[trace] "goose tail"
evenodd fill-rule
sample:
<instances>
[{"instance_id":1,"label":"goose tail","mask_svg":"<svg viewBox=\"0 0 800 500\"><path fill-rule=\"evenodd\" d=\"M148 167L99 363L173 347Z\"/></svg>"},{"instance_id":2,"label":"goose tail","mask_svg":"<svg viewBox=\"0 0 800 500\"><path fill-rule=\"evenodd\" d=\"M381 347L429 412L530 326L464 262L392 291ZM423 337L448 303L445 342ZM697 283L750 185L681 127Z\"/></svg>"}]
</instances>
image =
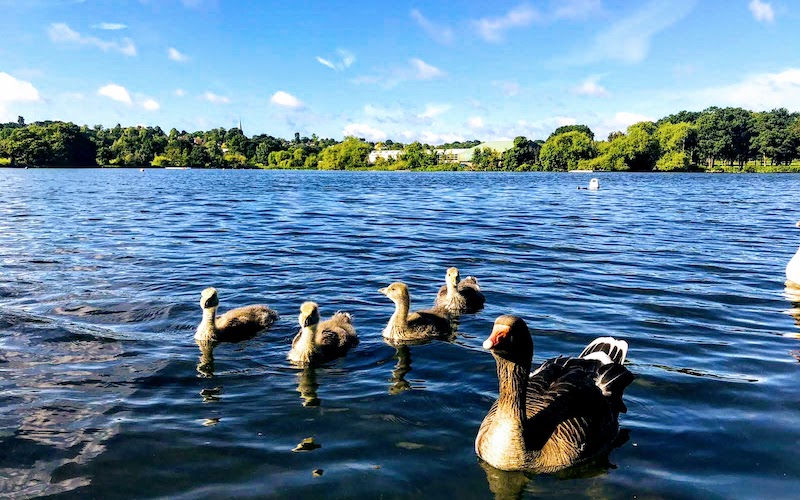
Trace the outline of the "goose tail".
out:
<instances>
[{"instance_id":1,"label":"goose tail","mask_svg":"<svg viewBox=\"0 0 800 500\"><path fill-rule=\"evenodd\" d=\"M589 359L597 359L602 361L606 364L611 363L622 365L624 362L627 354L628 346L627 342L623 340L618 340L611 337L599 337L590 343L581 353L579 357Z\"/></svg>"}]
</instances>

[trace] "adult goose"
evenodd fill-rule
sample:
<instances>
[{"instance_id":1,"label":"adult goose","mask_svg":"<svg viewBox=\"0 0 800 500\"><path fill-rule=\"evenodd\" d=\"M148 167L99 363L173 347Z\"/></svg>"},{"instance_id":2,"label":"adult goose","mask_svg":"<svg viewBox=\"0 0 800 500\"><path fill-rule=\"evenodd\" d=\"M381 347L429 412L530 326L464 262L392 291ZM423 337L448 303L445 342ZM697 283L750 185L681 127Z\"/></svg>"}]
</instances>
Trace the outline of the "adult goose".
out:
<instances>
[{"instance_id":1,"label":"adult goose","mask_svg":"<svg viewBox=\"0 0 800 500\"><path fill-rule=\"evenodd\" d=\"M360 343L358 338L349 313L339 311L330 318L321 322L317 303L312 302L306 302L301 305L299 318L300 332L294 337L288 359L294 363L304 365L324 363L345 355L349 349Z\"/></svg>"},{"instance_id":2,"label":"adult goose","mask_svg":"<svg viewBox=\"0 0 800 500\"><path fill-rule=\"evenodd\" d=\"M506 315L495 320L493 331L482 347L491 351L496 361L499 381L499 396L480 426L475 443L476 454L491 466L503 470L526 470L540 473L553 472L587 461L611 449L618 432L618 413L627 411L622 399L624 388L635 378L623 365L627 350L627 342L603 336L589 344L578 358L560 356L545 362L532 373L533 341L526 323L518 317Z\"/></svg>"},{"instance_id":3,"label":"adult goose","mask_svg":"<svg viewBox=\"0 0 800 500\"><path fill-rule=\"evenodd\" d=\"M428 310L422 310L409 313L410 307L410 298L407 285L401 282L395 282L387 287L377 290L392 300L395 304L395 310L383 332L383 336L386 340L394 342L422 342L434 339L449 338L452 334L452 326L448 320L446 311L440 308L436 308Z\"/></svg>"},{"instance_id":4,"label":"adult goose","mask_svg":"<svg viewBox=\"0 0 800 500\"><path fill-rule=\"evenodd\" d=\"M198 326L194 337L197 342L236 342L251 338L260 331L270 327L279 317L278 313L265 305L251 305L233 309L220 316L216 316L216 312L219 305L219 300L217 290L213 288L207 288L201 292L200 306L203 310L203 317L201 322Z\"/></svg>"},{"instance_id":5,"label":"adult goose","mask_svg":"<svg viewBox=\"0 0 800 500\"><path fill-rule=\"evenodd\" d=\"M461 281L459 271L456 267L452 267L447 270L445 278L445 284L440 288L434 306L444 308L450 315L457 315L465 313L473 313L478 311L483 308L485 302L485 298L481 291L477 278L470 276Z\"/></svg>"}]
</instances>

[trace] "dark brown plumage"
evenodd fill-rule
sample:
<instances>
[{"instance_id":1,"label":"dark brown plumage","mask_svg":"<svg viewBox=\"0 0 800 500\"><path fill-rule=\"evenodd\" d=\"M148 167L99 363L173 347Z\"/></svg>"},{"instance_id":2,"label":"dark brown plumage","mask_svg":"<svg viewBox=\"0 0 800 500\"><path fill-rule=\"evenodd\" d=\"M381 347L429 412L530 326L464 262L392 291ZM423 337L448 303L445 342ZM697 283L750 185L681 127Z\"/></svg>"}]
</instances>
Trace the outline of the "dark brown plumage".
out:
<instances>
[{"instance_id":1,"label":"dark brown plumage","mask_svg":"<svg viewBox=\"0 0 800 500\"><path fill-rule=\"evenodd\" d=\"M445 309L449 314L454 315L469 313L474 313L484 308L485 298L481 291L477 278L470 276L466 277L464 280L460 280L459 269L452 267L446 271L446 284L440 288L434 305Z\"/></svg>"},{"instance_id":2,"label":"dark brown plumage","mask_svg":"<svg viewBox=\"0 0 800 500\"><path fill-rule=\"evenodd\" d=\"M623 392L634 376L622 365L628 344L608 337L595 339L578 358L562 357L548 360L530 375L533 342L528 327L522 319L512 316L501 316L496 320L492 334L484 343L484 347L491 350L496 360L499 383L499 396L482 423L474 444L478 456L494 467L503 470L525 470L537 472L553 472L590 460L611 448L618 433L618 413L627 411L621 399Z\"/></svg>"},{"instance_id":3,"label":"dark brown plumage","mask_svg":"<svg viewBox=\"0 0 800 500\"><path fill-rule=\"evenodd\" d=\"M294 363L304 365L324 363L345 355L350 348L358 344L359 340L352 322L352 316L345 312L337 312L330 318L321 322L317 304L312 302L305 302L300 309L299 322L301 329L292 342L292 347L287 358Z\"/></svg>"},{"instance_id":4,"label":"dark brown plumage","mask_svg":"<svg viewBox=\"0 0 800 500\"><path fill-rule=\"evenodd\" d=\"M195 337L196 341L235 342L251 338L261 331L271 326L279 317L277 312L264 305L251 305L230 310L219 316L215 316L219 303L217 290L213 288L206 288L201 294L200 304L203 309L203 319L196 330Z\"/></svg>"},{"instance_id":5,"label":"dark brown plumage","mask_svg":"<svg viewBox=\"0 0 800 500\"><path fill-rule=\"evenodd\" d=\"M407 286L401 282L396 282L378 291L391 299L395 304L395 311L383 332L383 337L389 341L400 342L417 342L435 339L449 338L453 333L451 324L447 318L447 312L440 308L436 308L428 310L422 310L409 313L410 305L410 298Z\"/></svg>"}]
</instances>

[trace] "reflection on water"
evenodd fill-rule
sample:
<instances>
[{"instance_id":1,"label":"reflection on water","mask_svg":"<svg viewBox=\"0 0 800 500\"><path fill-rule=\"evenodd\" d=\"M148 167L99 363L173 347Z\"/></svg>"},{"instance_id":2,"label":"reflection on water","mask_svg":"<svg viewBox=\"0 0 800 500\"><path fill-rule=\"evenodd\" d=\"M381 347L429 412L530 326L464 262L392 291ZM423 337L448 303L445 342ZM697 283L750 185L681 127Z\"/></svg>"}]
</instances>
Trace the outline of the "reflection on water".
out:
<instances>
[{"instance_id":1,"label":"reflection on water","mask_svg":"<svg viewBox=\"0 0 800 500\"><path fill-rule=\"evenodd\" d=\"M297 377L298 381L297 390L300 393L303 400L303 406L312 407L320 406L321 402L317 395L317 390L319 387L316 374L316 368L312 366L304 368L297 373Z\"/></svg>"},{"instance_id":2,"label":"reflection on water","mask_svg":"<svg viewBox=\"0 0 800 500\"><path fill-rule=\"evenodd\" d=\"M405 391L411 389L411 384L405 380L405 376L412 370L411 365L411 355L409 346L400 344L395 346L396 352L394 357L397 361L392 371L392 375L388 392L392 395L396 395Z\"/></svg>"},{"instance_id":3,"label":"reflection on water","mask_svg":"<svg viewBox=\"0 0 800 500\"><path fill-rule=\"evenodd\" d=\"M198 171L56 170L3 170L0 182L0 495L14 498L64 494L82 498L195 498L222 497L431 498L448 497L739 498L789 497L800 488L798 363L786 353L800 349L800 301L784 285L786 262L797 249L796 233L786 231L786 217L796 218L799 176L623 175L600 174L604 189L587 198L566 175L526 174ZM628 411L620 420L637 441L614 450L608 463L567 475L530 476L482 469L474 453L475 433L498 392L494 359L480 346L496 317L509 312L522 316L535 332L536 362L564 353L576 353L598 335L628 340L630 369L637 377L624 396ZM304 300L314 299L357 314L361 345L330 366L299 371L285 360L297 324L289 317L245 343L195 347L191 340L198 321L197 292L210 285L226 289L226 307L267 302L278 311L295 311ZM485 283L486 309L461 318L456 341L387 347L380 334L391 312L374 290L398 279L408 283L420 308L432 304L447 267L467 269ZM325 446L310 453L291 453L309 435Z\"/></svg>"}]
</instances>

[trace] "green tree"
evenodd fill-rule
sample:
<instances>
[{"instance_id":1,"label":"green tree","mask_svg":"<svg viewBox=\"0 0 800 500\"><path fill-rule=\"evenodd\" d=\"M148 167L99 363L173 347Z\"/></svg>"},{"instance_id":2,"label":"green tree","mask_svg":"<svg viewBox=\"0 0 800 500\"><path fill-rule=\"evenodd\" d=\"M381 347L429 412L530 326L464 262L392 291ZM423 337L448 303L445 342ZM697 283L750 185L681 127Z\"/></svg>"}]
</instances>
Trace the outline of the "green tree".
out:
<instances>
[{"instance_id":1,"label":"green tree","mask_svg":"<svg viewBox=\"0 0 800 500\"><path fill-rule=\"evenodd\" d=\"M541 164L545 170L572 170L578 167L578 163L582 160L587 160L593 158L596 154L596 148L594 143L590 136L583 132L575 130L555 135L550 137L541 148L540 157Z\"/></svg>"},{"instance_id":2,"label":"green tree","mask_svg":"<svg viewBox=\"0 0 800 500\"><path fill-rule=\"evenodd\" d=\"M318 165L318 169L333 170L340 170L364 168L368 166L367 157L372 149L371 145L355 137L347 136L342 143L325 148L320 155Z\"/></svg>"},{"instance_id":3,"label":"green tree","mask_svg":"<svg viewBox=\"0 0 800 500\"><path fill-rule=\"evenodd\" d=\"M552 132L548 138L548 140L553 137L567 132L574 131L581 132L585 134L593 141L595 136L593 132L588 126L580 124L575 124L573 125L567 125L561 126L557 128Z\"/></svg>"}]
</instances>

